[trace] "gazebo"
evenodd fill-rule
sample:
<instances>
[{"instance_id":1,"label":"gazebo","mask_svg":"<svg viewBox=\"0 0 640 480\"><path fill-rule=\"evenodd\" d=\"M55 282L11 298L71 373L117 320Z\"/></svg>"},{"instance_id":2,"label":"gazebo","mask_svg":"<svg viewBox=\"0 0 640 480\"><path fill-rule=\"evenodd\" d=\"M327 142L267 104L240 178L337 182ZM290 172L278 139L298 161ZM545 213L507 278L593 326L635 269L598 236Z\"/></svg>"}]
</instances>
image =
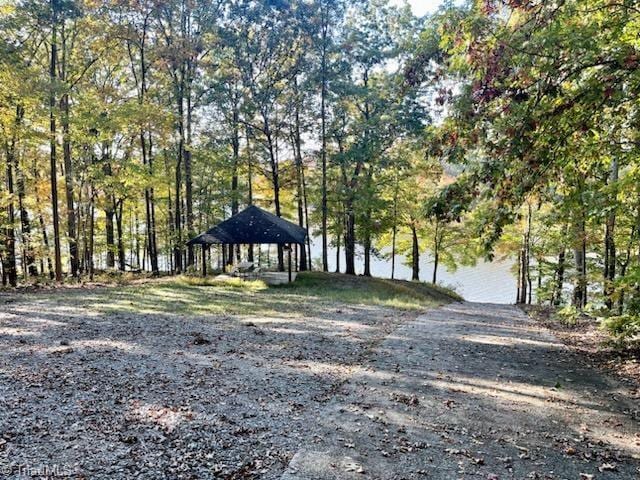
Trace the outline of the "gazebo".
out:
<instances>
[{"instance_id":1,"label":"gazebo","mask_svg":"<svg viewBox=\"0 0 640 480\"><path fill-rule=\"evenodd\" d=\"M292 278L291 245L304 245L306 238L306 230L298 225L279 217L256 206L252 205L240 212L190 240L186 245L202 245L203 274L206 274L206 248L211 244L226 245L248 245L271 244L288 246L288 281L291 282Z\"/></svg>"}]
</instances>

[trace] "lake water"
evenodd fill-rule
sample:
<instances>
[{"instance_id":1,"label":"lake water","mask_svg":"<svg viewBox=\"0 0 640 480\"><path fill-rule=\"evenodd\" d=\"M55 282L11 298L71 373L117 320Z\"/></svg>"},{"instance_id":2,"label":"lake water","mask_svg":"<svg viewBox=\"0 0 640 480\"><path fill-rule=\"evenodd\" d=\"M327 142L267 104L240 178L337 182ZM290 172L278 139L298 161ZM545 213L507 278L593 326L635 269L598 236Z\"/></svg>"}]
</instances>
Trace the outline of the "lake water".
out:
<instances>
[{"instance_id":1,"label":"lake water","mask_svg":"<svg viewBox=\"0 0 640 480\"><path fill-rule=\"evenodd\" d=\"M438 273L438 284L452 288L469 301L506 304L514 303L517 289L515 276L511 271L513 261L501 261L487 262L480 260L475 266L467 267L461 267L451 273L440 265ZM391 260L372 258L371 271L374 276L384 278L391 278ZM397 255L396 260L395 279L411 280L411 268L405 265L405 259ZM424 281L431 281L433 265L428 255L422 255L420 263L420 278ZM321 244L320 239L314 239L312 246L312 256L314 260L321 257ZM335 249L329 249L329 263L330 271L335 271ZM356 266L357 273L363 273L363 261L362 256L358 254ZM342 257L341 265L344 269L344 261Z\"/></svg>"}]
</instances>

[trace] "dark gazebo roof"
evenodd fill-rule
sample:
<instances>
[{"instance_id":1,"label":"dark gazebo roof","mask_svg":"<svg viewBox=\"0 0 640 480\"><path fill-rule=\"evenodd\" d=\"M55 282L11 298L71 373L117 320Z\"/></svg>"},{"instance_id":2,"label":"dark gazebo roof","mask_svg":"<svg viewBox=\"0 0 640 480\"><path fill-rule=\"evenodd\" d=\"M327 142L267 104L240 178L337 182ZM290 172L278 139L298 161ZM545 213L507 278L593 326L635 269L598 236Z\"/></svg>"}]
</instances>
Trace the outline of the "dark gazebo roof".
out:
<instances>
[{"instance_id":1,"label":"dark gazebo roof","mask_svg":"<svg viewBox=\"0 0 640 480\"><path fill-rule=\"evenodd\" d=\"M242 211L190 240L187 245L204 244L304 244L306 237L305 229L255 206L250 206Z\"/></svg>"}]
</instances>

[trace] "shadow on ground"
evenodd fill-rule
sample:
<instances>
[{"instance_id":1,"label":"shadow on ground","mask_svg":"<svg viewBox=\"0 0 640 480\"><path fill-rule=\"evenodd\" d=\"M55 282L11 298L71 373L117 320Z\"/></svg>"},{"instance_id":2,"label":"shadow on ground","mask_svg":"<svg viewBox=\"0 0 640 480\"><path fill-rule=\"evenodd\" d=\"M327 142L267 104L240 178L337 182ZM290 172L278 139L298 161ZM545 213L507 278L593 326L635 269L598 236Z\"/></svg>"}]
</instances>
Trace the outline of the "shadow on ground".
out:
<instances>
[{"instance_id":1,"label":"shadow on ground","mask_svg":"<svg viewBox=\"0 0 640 480\"><path fill-rule=\"evenodd\" d=\"M138 291L114 289L14 297L0 310L0 469L17 473L22 466L33 468L58 465L75 478L268 479L326 479L579 478L582 473L598 478L627 479L638 476L637 403L625 402L622 388L583 366L562 346L512 307L453 303L419 318L414 311L309 297L287 289L272 291L210 288L206 286L178 288L160 285Z\"/></svg>"}]
</instances>

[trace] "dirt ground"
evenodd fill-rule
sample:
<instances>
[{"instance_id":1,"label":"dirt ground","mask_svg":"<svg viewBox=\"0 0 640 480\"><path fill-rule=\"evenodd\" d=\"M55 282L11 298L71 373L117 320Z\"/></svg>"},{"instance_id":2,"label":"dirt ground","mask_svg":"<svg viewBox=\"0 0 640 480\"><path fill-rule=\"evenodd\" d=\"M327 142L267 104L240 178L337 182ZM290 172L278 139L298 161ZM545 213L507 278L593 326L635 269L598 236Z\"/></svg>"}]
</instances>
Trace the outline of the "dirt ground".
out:
<instances>
[{"instance_id":1,"label":"dirt ground","mask_svg":"<svg viewBox=\"0 0 640 480\"><path fill-rule=\"evenodd\" d=\"M304 313L246 315L145 313L120 309L100 310L100 293L87 302L87 292L6 297L0 305L0 478L175 479L467 479L640 479L639 399L622 385L584 365L564 346L514 307L454 303L421 315L383 307L329 303L304 305L304 298L281 300L302 302Z\"/></svg>"},{"instance_id":2,"label":"dirt ground","mask_svg":"<svg viewBox=\"0 0 640 480\"><path fill-rule=\"evenodd\" d=\"M623 348L612 344L611 339L606 332L601 329L598 320L584 315L574 325L563 322L554 315L554 309L547 307L529 306L524 309L531 317L553 332L564 343L584 357L584 361L595 368L603 370L615 376L629 387L636 395L640 395L640 347L629 345Z\"/></svg>"},{"instance_id":3,"label":"dirt ground","mask_svg":"<svg viewBox=\"0 0 640 480\"><path fill-rule=\"evenodd\" d=\"M388 308L310 301L292 294L254 296L242 291L192 295L192 291L164 288L161 299L150 294L145 300L111 289L80 289L0 297L0 479L64 477L95 479L223 479L279 478L319 413L341 385L365 359L372 348L399 325L415 318L417 314ZM244 303L241 310L250 310L252 301L259 315L192 314L206 310L202 303L217 302L216 312L225 305Z\"/></svg>"}]
</instances>

